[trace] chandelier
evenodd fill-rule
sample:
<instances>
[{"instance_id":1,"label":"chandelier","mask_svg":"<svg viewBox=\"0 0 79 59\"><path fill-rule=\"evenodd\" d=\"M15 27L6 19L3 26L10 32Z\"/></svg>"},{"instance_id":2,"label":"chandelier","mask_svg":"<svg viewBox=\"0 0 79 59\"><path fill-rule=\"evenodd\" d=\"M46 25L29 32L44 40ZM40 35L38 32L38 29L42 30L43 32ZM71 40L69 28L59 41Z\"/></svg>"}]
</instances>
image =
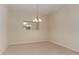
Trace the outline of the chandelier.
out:
<instances>
[{"instance_id":1,"label":"chandelier","mask_svg":"<svg viewBox=\"0 0 79 59\"><path fill-rule=\"evenodd\" d=\"M29 29L34 25L31 24L30 23L36 23L36 28L39 29L39 23L42 22L42 19L39 17L39 5L36 5L36 17L32 21L24 21L23 24L25 29ZM29 23L29 22L31 22Z\"/></svg>"}]
</instances>

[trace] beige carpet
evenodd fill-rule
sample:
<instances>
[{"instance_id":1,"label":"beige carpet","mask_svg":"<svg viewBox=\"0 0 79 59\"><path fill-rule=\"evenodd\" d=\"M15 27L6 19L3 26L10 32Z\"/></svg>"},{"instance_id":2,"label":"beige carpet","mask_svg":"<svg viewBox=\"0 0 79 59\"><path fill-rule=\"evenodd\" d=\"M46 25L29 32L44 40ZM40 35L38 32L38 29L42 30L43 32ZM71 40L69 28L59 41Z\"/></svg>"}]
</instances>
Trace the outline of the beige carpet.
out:
<instances>
[{"instance_id":1,"label":"beige carpet","mask_svg":"<svg viewBox=\"0 0 79 59\"><path fill-rule=\"evenodd\" d=\"M2 54L5 55L75 55L79 54L75 52L66 48L60 46L49 42L37 42L37 43L23 44L17 45L13 45L9 46L9 48Z\"/></svg>"}]
</instances>

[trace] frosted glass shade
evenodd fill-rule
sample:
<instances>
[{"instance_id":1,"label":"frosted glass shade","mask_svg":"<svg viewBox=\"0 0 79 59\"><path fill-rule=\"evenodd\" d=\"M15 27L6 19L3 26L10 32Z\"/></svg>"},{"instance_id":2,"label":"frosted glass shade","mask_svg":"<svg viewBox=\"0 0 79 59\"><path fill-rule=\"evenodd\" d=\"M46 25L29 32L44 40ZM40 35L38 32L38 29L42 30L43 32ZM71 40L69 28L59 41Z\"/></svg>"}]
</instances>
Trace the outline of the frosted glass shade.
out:
<instances>
[{"instance_id":1,"label":"frosted glass shade","mask_svg":"<svg viewBox=\"0 0 79 59\"><path fill-rule=\"evenodd\" d=\"M36 18L32 21L34 22L38 22L37 18Z\"/></svg>"},{"instance_id":2,"label":"frosted glass shade","mask_svg":"<svg viewBox=\"0 0 79 59\"><path fill-rule=\"evenodd\" d=\"M40 18L36 18L32 21L37 23L38 22L42 22L42 19Z\"/></svg>"},{"instance_id":3,"label":"frosted glass shade","mask_svg":"<svg viewBox=\"0 0 79 59\"><path fill-rule=\"evenodd\" d=\"M33 25L30 24L25 26L30 27Z\"/></svg>"},{"instance_id":4,"label":"frosted glass shade","mask_svg":"<svg viewBox=\"0 0 79 59\"><path fill-rule=\"evenodd\" d=\"M23 22L23 24L24 26L28 24L27 22Z\"/></svg>"},{"instance_id":5,"label":"frosted glass shade","mask_svg":"<svg viewBox=\"0 0 79 59\"><path fill-rule=\"evenodd\" d=\"M42 22L42 19L40 18L37 20L40 22Z\"/></svg>"}]
</instances>

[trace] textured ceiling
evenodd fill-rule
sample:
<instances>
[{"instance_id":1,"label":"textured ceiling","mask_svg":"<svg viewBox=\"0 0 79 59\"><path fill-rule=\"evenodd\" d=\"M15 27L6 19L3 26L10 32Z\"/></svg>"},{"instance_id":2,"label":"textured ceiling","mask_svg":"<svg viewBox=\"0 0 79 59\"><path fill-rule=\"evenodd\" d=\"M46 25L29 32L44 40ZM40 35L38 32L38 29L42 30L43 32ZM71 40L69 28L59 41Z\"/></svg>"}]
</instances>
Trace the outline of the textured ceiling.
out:
<instances>
[{"instance_id":1,"label":"textured ceiling","mask_svg":"<svg viewBox=\"0 0 79 59\"><path fill-rule=\"evenodd\" d=\"M9 7L9 9L14 10L20 12L26 12L28 14L36 14L36 5L34 4L11 4L13 5L8 5ZM51 13L52 12L54 12L60 8L61 8L65 5L57 4L39 4L39 15L47 15Z\"/></svg>"}]
</instances>

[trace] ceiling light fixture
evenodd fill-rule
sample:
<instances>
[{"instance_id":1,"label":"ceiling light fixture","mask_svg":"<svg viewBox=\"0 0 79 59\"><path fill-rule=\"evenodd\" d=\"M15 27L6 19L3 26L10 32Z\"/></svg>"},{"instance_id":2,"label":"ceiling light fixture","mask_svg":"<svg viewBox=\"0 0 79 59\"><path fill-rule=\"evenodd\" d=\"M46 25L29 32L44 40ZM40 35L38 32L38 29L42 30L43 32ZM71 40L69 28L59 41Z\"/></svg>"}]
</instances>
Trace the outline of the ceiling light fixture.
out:
<instances>
[{"instance_id":1,"label":"ceiling light fixture","mask_svg":"<svg viewBox=\"0 0 79 59\"><path fill-rule=\"evenodd\" d=\"M32 21L37 23L39 22L42 22L42 20L39 16L39 5L36 5L36 16L34 20Z\"/></svg>"},{"instance_id":2,"label":"ceiling light fixture","mask_svg":"<svg viewBox=\"0 0 79 59\"><path fill-rule=\"evenodd\" d=\"M36 24L36 29L39 29L39 23L43 21L42 20L39 16L39 5L36 5L36 17L31 21L25 21L23 22L24 28L30 30L33 26L32 22L33 23Z\"/></svg>"}]
</instances>

